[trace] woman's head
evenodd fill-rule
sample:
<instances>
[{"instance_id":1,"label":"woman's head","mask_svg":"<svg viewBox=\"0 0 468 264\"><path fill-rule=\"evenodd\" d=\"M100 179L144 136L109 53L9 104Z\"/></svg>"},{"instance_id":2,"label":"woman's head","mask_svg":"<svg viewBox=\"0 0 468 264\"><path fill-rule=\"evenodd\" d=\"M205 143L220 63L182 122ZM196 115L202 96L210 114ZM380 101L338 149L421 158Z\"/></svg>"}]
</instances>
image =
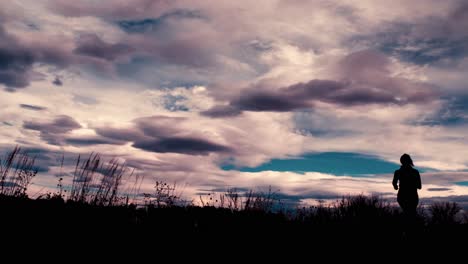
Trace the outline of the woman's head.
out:
<instances>
[{"instance_id":1,"label":"woman's head","mask_svg":"<svg viewBox=\"0 0 468 264\"><path fill-rule=\"evenodd\" d=\"M410 156L411 155L407 155L409 154L406 154L406 153L401 156L400 161L403 166L409 166L413 167L414 165L412 160Z\"/></svg>"}]
</instances>

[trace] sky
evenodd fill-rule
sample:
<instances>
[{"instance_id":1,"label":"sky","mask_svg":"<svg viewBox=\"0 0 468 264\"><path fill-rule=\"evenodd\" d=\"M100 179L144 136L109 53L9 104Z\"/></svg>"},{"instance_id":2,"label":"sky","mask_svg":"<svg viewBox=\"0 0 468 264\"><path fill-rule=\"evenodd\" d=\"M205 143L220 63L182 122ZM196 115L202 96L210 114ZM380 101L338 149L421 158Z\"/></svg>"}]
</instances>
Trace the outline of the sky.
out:
<instances>
[{"instance_id":1,"label":"sky","mask_svg":"<svg viewBox=\"0 0 468 264\"><path fill-rule=\"evenodd\" d=\"M423 188L419 195L424 201L447 200L468 204L468 142L466 136L468 118L468 2L457 0L380 1L270 0L247 1L201 0L13 0L0 2L0 147L3 153L17 145L36 156L40 172L31 185L31 193L55 188L59 176L71 182L76 156L99 152L105 159L118 158L147 180L142 188L150 191L154 179L181 184L185 196L191 198L209 192L228 188L259 189L270 187L294 202L309 202L319 199L335 199L348 194L376 194L390 198L397 196L390 183L403 153L410 154L422 175ZM66 160L62 168L60 160L63 154Z\"/></svg>"}]
</instances>

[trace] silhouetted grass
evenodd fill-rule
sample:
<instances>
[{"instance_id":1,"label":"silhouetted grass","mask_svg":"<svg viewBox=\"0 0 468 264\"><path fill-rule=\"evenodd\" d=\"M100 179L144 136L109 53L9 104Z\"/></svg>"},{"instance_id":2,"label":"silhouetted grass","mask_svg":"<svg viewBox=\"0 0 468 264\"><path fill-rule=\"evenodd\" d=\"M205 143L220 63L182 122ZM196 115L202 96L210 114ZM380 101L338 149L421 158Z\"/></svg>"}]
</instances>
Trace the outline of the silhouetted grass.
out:
<instances>
[{"instance_id":1,"label":"silhouetted grass","mask_svg":"<svg viewBox=\"0 0 468 264\"><path fill-rule=\"evenodd\" d=\"M38 170L34 167L35 159L34 157L30 157L27 153L21 151L21 147L16 146L4 159L0 158L0 194L3 195L18 197L21 196L26 196L26 192L28 187L33 177L34 178L38 172Z\"/></svg>"}]
</instances>

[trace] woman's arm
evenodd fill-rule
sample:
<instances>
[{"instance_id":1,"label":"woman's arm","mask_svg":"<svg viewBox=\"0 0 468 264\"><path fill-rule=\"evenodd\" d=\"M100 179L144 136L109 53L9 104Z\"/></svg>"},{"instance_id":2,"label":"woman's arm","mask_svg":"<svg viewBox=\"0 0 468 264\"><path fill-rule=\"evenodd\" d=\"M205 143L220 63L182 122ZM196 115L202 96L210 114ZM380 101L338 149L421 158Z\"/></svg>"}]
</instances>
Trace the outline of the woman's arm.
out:
<instances>
[{"instance_id":1,"label":"woman's arm","mask_svg":"<svg viewBox=\"0 0 468 264\"><path fill-rule=\"evenodd\" d=\"M398 190L398 186L399 176L398 170L397 169L394 173L394 175L392 183L395 190Z\"/></svg>"},{"instance_id":2,"label":"woman's arm","mask_svg":"<svg viewBox=\"0 0 468 264\"><path fill-rule=\"evenodd\" d=\"M417 189L421 189L422 187L421 179L419 171L417 171L416 181L416 185Z\"/></svg>"}]
</instances>

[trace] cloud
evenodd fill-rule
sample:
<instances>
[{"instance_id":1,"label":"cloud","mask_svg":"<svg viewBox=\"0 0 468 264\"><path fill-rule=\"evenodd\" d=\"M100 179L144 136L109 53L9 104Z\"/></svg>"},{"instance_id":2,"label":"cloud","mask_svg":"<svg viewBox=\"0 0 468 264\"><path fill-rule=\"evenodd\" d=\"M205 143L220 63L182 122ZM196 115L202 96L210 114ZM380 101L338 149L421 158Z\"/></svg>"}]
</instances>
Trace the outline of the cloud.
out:
<instances>
[{"instance_id":1,"label":"cloud","mask_svg":"<svg viewBox=\"0 0 468 264\"><path fill-rule=\"evenodd\" d=\"M146 17L150 14L157 15L162 13L172 7L176 1L154 0L125 0L117 2L110 6L105 3L99 2L80 1L72 2L65 0L54 0L49 2L49 8L65 16L71 17L92 16L102 17L106 19L127 18L127 19L134 18L142 18Z\"/></svg>"},{"instance_id":2,"label":"cloud","mask_svg":"<svg viewBox=\"0 0 468 264\"><path fill-rule=\"evenodd\" d=\"M172 137L178 133L185 132L180 128L181 124L188 120L183 117L172 117L168 116L156 115L157 116L144 117L138 118L133 121L135 123L136 127L140 131L146 136L159 138L162 137Z\"/></svg>"},{"instance_id":3,"label":"cloud","mask_svg":"<svg viewBox=\"0 0 468 264\"><path fill-rule=\"evenodd\" d=\"M53 84L57 86L62 86L63 84L63 82L57 75L52 83Z\"/></svg>"},{"instance_id":4,"label":"cloud","mask_svg":"<svg viewBox=\"0 0 468 264\"><path fill-rule=\"evenodd\" d=\"M436 111L428 115L426 115L424 119L417 123L418 125L439 126L462 126L466 124L468 120L468 95L460 93L456 96L451 96L445 99L442 107Z\"/></svg>"},{"instance_id":5,"label":"cloud","mask_svg":"<svg viewBox=\"0 0 468 264\"><path fill-rule=\"evenodd\" d=\"M23 128L25 129L39 131L41 139L53 145L59 145L63 144L64 135L74 130L79 129L82 127L78 122L71 117L66 115L61 115L56 117L52 120L48 122L28 121L23 122Z\"/></svg>"},{"instance_id":6,"label":"cloud","mask_svg":"<svg viewBox=\"0 0 468 264\"><path fill-rule=\"evenodd\" d=\"M364 50L349 54L338 63L336 76L339 81L314 79L304 83L299 83L279 88L265 86L265 84L250 87L241 91L240 95L230 101L229 105L225 106L218 105L201 113L208 116L215 117L233 116L243 111L265 111L284 112L310 108L314 108L314 104L318 102L338 105L344 107L364 105L398 105L426 103L438 99L438 94L433 86L425 83L390 76L389 59L379 52Z\"/></svg>"},{"instance_id":7,"label":"cloud","mask_svg":"<svg viewBox=\"0 0 468 264\"><path fill-rule=\"evenodd\" d=\"M193 138L166 138L162 139L157 139L149 141L136 141L133 145L133 147L153 152L164 153L178 153L192 155L205 155L211 152L227 152L231 150L228 147L217 144L206 140Z\"/></svg>"},{"instance_id":8,"label":"cloud","mask_svg":"<svg viewBox=\"0 0 468 264\"><path fill-rule=\"evenodd\" d=\"M32 65L35 61L36 57L34 53L23 47L21 47L15 38L6 33L1 24L0 26L0 83L5 85L8 89L21 88L26 87L29 83Z\"/></svg>"},{"instance_id":9,"label":"cloud","mask_svg":"<svg viewBox=\"0 0 468 264\"><path fill-rule=\"evenodd\" d=\"M227 64L236 65L247 65L238 62L234 54L223 54L232 50L228 42L220 41L225 35L225 30L217 29L206 9L211 9L211 5L203 3L188 3L176 1L166 1L130 0L122 1L110 7L101 3L91 3L83 2L71 3L61 0L49 1L48 7L57 13L68 17L81 18L89 16L98 18L108 22L114 28L119 27L122 31L119 35L119 41L114 44L99 42L95 38L89 43L82 44L78 51L83 55L89 55L95 58L104 58L110 62L130 49L132 57L127 64L117 65L119 74L141 80L141 78L149 79L157 77L166 82L170 74L176 74L179 85L183 75L187 76L187 82L203 84L213 80L213 76L218 76L222 73L227 77L227 71L232 72L232 69L226 69ZM216 73L209 77L203 75L208 71ZM150 76L142 71L152 71ZM193 79L204 79L202 82ZM163 76L156 76L158 72Z\"/></svg>"},{"instance_id":10,"label":"cloud","mask_svg":"<svg viewBox=\"0 0 468 264\"><path fill-rule=\"evenodd\" d=\"M38 42L34 43L30 43L24 40L21 40L5 31L3 25L0 25L0 83L6 86L7 90L12 91L18 88L23 88L28 86L33 79L35 75L33 67L36 63L44 63L60 67L65 67L70 63L71 57L61 48L52 47L49 43Z\"/></svg>"},{"instance_id":11,"label":"cloud","mask_svg":"<svg viewBox=\"0 0 468 264\"><path fill-rule=\"evenodd\" d=\"M58 117L49 122L42 122L32 121L24 122L23 127L26 129L34 130L46 133L63 134L71 131L77 129L81 128L81 125L71 117L66 115L56 116Z\"/></svg>"},{"instance_id":12,"label":"cloud","mask_svg":"<svg viewBox=\"0 0 468 264\"><path fill-rule=\"evenodd\" d=\"M121 20L116 23L124 30L129 33L143 33L147 34L159 30L164 30L164 27L171 23L172 20L191 19L204 19L204 16L198 11L187 10L181 9L176 9L163 14L156 18L148 18L137 20Z\"/></svg>"},{"instance_id":13,"label":"cloud","mask_svg":"<svg viewBox=\"0 0 468 264\"><path fill-rule=\"evenodd\" d=\"M121 128L103 127L99 127L95 129L95 130L97 134L107 138L115 140L128 141L135 141L139 139L144 138L144 133L136 128Z\"/></svg>"},{"instance_id":14,"label":"cloud","mask_svg":"<svg viewBox=\"0 0 468 264\"><path fill-rule=\"evenodd\" d=\"M202 115L216 118L231 117L239 115L242 113L242 110L234 106L230 105L225 105L227 106L221 105L217 105L207 110L201 112Z\"/></svg>"},{"instance_id":15,"label":"cloud","mask_svg":"<svg viewBox=\"0 0 468 264\"><path fill-rule=\"evenodd\" d=\"M337 75L346 80L351 81L356 88L356 94L351 93L343 97L358 98L362 98L363 102L370 102L375 101L384 103L389 102L397 104L418 103L425 103L439 98L440 95L435 86L429 83L397 76L392 71L393 63L388 57L381 53L373 50L364 50L352 53L340 60L337 66Z\"/></svg>"},{"instance_id":16,"label":"cloud","mask_svg":"<svg viewBox=\"0 0 468 264\"><path fill-rule=\"evenodd\" d=\"M427 190L432 192L433 191L437 192L438 191L449 191L452 189L448 188L428 188Z\"/></svg>"},{"instance_id":17,"label":"cloud","mask_svg":"<svg viewBox=\"0 0 468 264\"><path fill-rule=\"evenodd\" d=\"M74 53L85 56L88 56L105 60L109 61L113 61L120 57L124 56L132 52L134 50L130 46L121 43L111 44L105 42L96 35L94 34L84 34L86 35L81 35L77 42L77 46L74 50Z\"/></svg>"},{"instance_id":18,"label":"cloud","mask_svg":"<svg viewBox=\"0 0 468 264\"><path fill-rule=\"evenodd\" d=\"M46 107L39 106L35 105L25 104L20 104L20 107L26 109L36 111L43 111L47 109Z\"/></svg>"},{"instance_id":19,"label":"cloud","mask_svg":"<svg viewBox=\"0 0 468 264\"><path fill-rule=\"evenodd\" d=\"M456 60L460 60L468 55L468 34L465 29L468 25L468 3L465 1L449 1L437 11L427 16L409 17L383 24L374 32L370 35L358 36L354 38L359 41L369 41L375 47L384 52L396 56L401 59L412 63L424 65L431 64L435 65L446 63L447 59Z\"/></svg>"},{"instance_id":20,"label":"cloud","mask_svg":"<svg viewBox=\"0 0 468 264\"><path fill-rule=\"evenodd\" d=\"M244 111L262 111L285 112L313 107L313 101L329 98L333 101L333 93L338 94L338 90L344 90L348 84L334 81L324 80L311 80L311 81L277 89L258 87L252 87L248 88L239 96L231 101L228 106L216 106L201 113L204 115L215 117L233 116Z\"/></svg>"},{"instance_id":21,"label":"cloud","mask_svg":"<svg viewBox=\"0 0 468 264\"><path fill-rule=\"evenodd\" d=\"M96 105L98 102L99 101L95 98L87 96L75 94L73 96L73 100L74 102L86 105Z\"/></svg>"},{"instance_id":22,"label":"cloud","mask_svg":"<svg viewBox=\"0 0 468 264\"><path fill-rule=\"evenodd\" d=\"M103 144L112 145L122 145L126 143L125 141L121 141L113 140L107 138L95 136L78 137L74 136L76 137L68 137L65 139L65 143L70 145L77 146L101 145Z\"/></svg>"},{"instance_id":23,"label":"cloud","mask_svg":"<svg viewBox=\"0 0 468 264\"><path fill-rule=\"evenodd\" d=\"M212 152L231 152L230 148L221 144L213 142L200 136L196 131L185 131L183 123L187 121L186 118L162 116L154 116L150 117L144 117L133 120L133 126L125 128L101 127L94 129L99 136L114 140L118 140L126 142L133 142L132 146L136 148L152 152L161 153L177 153L191 155L206 155Z\"/></svg>"}]
</instances>

